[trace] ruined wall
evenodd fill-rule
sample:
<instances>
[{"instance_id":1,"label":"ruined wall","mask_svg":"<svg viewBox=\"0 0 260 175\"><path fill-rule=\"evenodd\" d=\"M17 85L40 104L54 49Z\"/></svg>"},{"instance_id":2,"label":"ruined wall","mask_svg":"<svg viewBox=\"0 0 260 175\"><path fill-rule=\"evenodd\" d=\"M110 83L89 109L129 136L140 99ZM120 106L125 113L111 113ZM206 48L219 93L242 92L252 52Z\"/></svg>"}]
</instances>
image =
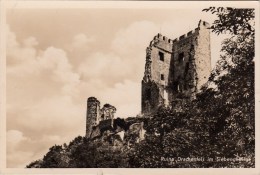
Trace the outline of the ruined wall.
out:
<instances>
[{"instance_id":1,"label":"ruined wall","mask_svg":"<svg viewBox=\"0 0 260 175\"><path fill-rule=\"evenodd\" d=\"M116 112L116 108L113 106L109 104L105 104L101 110L102 115L101 116L101 121L103 120L112 119L113 121L114 117L114 113Z\"/></svg>"},{"instance_id":2,"label":"ruined wall","mask_svg":"<svg viewBox=\"0 0 260 175\"><path fill-rule=\"evenodd\" d=\"M115 125L111 126L109 120L105 120L100 122L97 126L93 127L93 130L90 137L89 138L94 141L98 139L99 139L103 142L109 142L109 145L119 145L123 146L123 144L125 144L129 146L133 144L137 143L144 139L145 137L146 130L144 128L144 123L145 122L136 120L132 123L132 122L127 121L124 119L117 118L116 120L115 118L114 124Z\"/></svg>"},{"instance_id":3,"label":"ruined wall","mask_svg":"<svg viewBox=\"0 0 260 175\"><path fill-rule=\"evenodd\" d=\"M107 103L101 108L100 107L100 102L94 97L89 97L87 101L87 105L86 124L86 137L90 138L92 133L93 134L96 135L95 132L96 134L97 129L95 129L96 126L103 122L109 122L109 126L113 126L114 116L116 109L115 107Z\"/></svg>"}]
</instances>

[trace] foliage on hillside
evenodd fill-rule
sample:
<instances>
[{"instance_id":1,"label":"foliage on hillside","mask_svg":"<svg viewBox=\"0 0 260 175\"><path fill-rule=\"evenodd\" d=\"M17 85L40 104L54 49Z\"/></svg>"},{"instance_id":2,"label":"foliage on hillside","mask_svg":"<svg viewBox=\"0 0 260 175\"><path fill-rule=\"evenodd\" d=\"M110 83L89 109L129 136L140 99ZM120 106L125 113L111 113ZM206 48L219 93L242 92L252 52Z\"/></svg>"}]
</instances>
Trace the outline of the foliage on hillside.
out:
<instances>
[{"instance_id":1,"label":"foliage on hillside","mask_svg":"<svg viewBox=\"0 0 260 175\"><path fill-rule=\"evenodd\" d=\"M109 142L102 142L101 140L91 141L80 136L74 139L69 145L57 146L52 147L42 160L36 161L27 166L28 168L35 167L49 168L54 167L65 168L76 167L146 167L244 167L255 167L255 114L254 81L254 63L255 51L254 11L250 9L218 8L211 7L203 10L216 14L218 18L211 27L212 31L219 34L227 32L231 35L222 44L222 54L215 68L212 72L208 82L202 89L195 100L185 104L181 112L176 112L166 108L162 108L146 122L145 127L147 132L144 140L129 147L125 144L114 146L110 145ZM205 159L194 161L176 161L177 157L182 158L203 158ZM224 158L244 158L244 160L228 160L217 161L217 157Z\"/></svg>"}]
</instances>

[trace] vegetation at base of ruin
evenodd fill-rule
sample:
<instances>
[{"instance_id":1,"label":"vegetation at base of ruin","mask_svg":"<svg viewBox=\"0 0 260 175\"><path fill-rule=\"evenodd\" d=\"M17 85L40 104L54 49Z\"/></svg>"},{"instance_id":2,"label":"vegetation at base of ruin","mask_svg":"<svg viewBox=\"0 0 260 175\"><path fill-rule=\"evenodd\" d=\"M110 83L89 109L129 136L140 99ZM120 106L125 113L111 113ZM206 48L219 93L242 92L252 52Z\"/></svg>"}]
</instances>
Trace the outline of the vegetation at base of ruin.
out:
<instances>
[{"instance_id":1,"label":"vegetation at base of ruin","mask_svg":"<svg viewBox=\"0 0 260 175\"><path fill-rule=\"evenodd\" d=\"M35 161L28 165L27 168L77 168L100 167L104 168L108 167L112 168L117 167L178 167L182 168L211 167L255 167L255 119L254 64L255 50L254 45L255 41L254 22L254 13L253 9L216 8L212 7L203 10L216 14L218 18L211 27L212 31L219 34L229 32L231 36L222 42L222 54L215 68L212 72L208 82L197 95L195 100L184 104L182 112L177 112L167 108L160 108L156 114L152 116L146 121L144 126L146 130L145 139L139 143L135 143L129 147L125 144L112 145L99 139L92 141L81 136L77 137L67 145L51 147L43 159ZM166 158L179 158L177 157L188 158L204 157L204 161L170 161ZM250 159L248 161L216 161L216 157L234 158L238 157ZM214 160L207 160L212 157Z\"/></svg>"}]
</instances>

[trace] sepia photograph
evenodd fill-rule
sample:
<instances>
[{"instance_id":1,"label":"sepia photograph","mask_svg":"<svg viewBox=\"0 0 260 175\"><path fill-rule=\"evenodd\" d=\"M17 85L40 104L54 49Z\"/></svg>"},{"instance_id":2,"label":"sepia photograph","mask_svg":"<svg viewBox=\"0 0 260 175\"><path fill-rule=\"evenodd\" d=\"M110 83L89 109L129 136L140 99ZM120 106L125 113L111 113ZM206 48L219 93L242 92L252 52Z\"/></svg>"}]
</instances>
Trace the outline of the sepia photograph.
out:
<instances>
[{"instance_id":1,"label":"sepia photograph","mask_svg":"<svg viewBox=\"0 0 260 175\"><path fill-rule=\"evenodd\" d=\"M5 169L23 169L27 172L32 170L63 169L115 168L142 169L157 168L172 172L180 168L188 169L215 168L224 170L230 168L245 168L249 171L256 172L256 132L256 106L259 102L256 78L256 56L259 27L259 3L251 1L246 3L236 1L228 3L218 2L137 2L76 3L58 4L53 6L49 3L32 4L20 2L5 4L4 13L4 25L0 26L4 34L4 56L1 61L2 75L5 75L5 92L1 91L1 100L5 99L4 106L1 102L1 125L5 126L1 141L6 146L1 148L5 154ZM114 170L118 174L124 174L124 172Z\"/></svg>"}]
</instances>

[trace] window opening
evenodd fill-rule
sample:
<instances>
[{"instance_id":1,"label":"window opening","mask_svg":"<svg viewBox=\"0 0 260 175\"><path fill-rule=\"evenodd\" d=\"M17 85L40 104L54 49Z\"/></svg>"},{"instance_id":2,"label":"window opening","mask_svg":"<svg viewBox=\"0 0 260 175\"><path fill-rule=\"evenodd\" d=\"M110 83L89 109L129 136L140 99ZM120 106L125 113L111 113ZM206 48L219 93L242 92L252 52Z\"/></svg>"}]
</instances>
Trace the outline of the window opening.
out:
<instances>
[{"instance_id":1,"label":"window opening","mask_svg":"<svg viewBox=\"0 0 260 175\"><path fill-rule=\"evenodd\" d=\"M179 55L178 59L179 63L182 63L184 60L184 53L182 51Z\"/></svg>"},{"instance_id":2,"label":"window opening","mask_svg":"<svg viewBox=\"0 0 260 175\"><path fill-rule=\"evenodd\" d=\"M161 80L164 80L164 74L161 74Z\"/></svg>"},{"instance_id":3,"label":"window opening","mask_svg":"<svg viewBox=\"0 0 260 175\"><path fill-rule=\"evenodd\" d=\"M162 61L164 61L164 53L163 53L159 51L159 59Z\"/></svg>"},{"instance_id":4,"label":"window opening","mask_svg":"<svg viewBox=\"0 0 260 175\"><path fill-rule=\"evenodd\" d=\"M146 89L146 93L145 93L148 100L152 99L151 98L151 90L150 89Z\"/></svg>"}]
</instances>

